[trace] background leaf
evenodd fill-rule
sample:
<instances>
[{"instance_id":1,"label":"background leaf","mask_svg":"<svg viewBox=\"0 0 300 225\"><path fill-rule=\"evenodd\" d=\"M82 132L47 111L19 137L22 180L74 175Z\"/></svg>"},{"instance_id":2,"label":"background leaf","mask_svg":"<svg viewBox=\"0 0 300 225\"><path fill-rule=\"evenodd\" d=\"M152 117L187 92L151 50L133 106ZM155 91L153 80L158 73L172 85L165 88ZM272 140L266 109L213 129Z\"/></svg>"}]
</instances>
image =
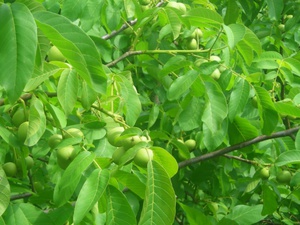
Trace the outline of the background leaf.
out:
<instances>
[{"instance_id":1,"label":"background leaf","mask_svg":"<svg viewBox=\"0 0 300 225\"><path fill-rule=\"evenodd\" d=\"M37 31L35 22L31 13L25 5L18 3L9 5L4 3L0 7L0 25L1 23L0 32L0 56L0 84L5 88L10 102L15 102L21 95L26 84L31 77L34 69L34 65L37 46Z\"/></svg>"}]
</instances>

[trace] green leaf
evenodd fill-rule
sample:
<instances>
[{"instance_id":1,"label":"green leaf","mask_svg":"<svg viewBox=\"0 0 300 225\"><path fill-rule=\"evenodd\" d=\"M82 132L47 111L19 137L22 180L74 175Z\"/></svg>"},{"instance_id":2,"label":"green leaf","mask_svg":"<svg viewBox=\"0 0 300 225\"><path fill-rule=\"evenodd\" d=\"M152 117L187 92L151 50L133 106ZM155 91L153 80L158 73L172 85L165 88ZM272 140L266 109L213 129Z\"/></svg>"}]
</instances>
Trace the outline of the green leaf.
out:
<instances>
[{"instance_id":1,"label":"green leaf","mask_svg":"<svg viewBox=\"0 0 300 225\"><path fill-rule=\"evenodd\" d=\"M54 202L58 207L63 205L69 200L76 188L81 178L82 174L87 167L91 164L94 159L95 155L93 153L86 151L79 153L75 158L68 167L67 167L62 176L56 185L54 189L54 194L53 198Z\"/></svg>"},{"instance_id":2,"label":"green leaf","mask_svg":"<svg viewBox=\"0 0 300 225\"><path fill-rule=\"evenodd\" d=\"M170 24L174 40L178 38L179 36L182 24L180 19L178 15L171 9L173 8L165 8L165 12L168 20L168 24Z\"/></svg>"},{"instance_id":3,"label":"green leaf","mask_svg":"<svg viewBox=\"0 0 300 225\"><path fill-rule=\"evenodd\" d=\"M165 76L187 66L191 64L191 62L187 60L185 56L179 55L177 56L171 57L165 64L161 70L159 71L159 75L160 77Z\"/></svg>"},{"instance_id":4,"label":"green leaf","mask_svg":"<svg viewBox=\"0 0 300 225\"><path fill-rule=\"evenodd\" d=\"M120 96L122 101L122 104L124 104L124 113L126 116L126 122L129 126L133 126L138 118L142 110L140 101L137 93L135 88L131 82L123 76L116 76L116 80L119 87Z\"/></svg>"},{"instance_id":5,"label":"green leaf","mask_svg":"<svg viewBox=\"0 0 300 225\"><path fill-rule=\"evenodd\" d=\"M240 143L258 136L258 131L256 127L252 125L250 121L244 118L238 117L236 117L232 123L230 125L228 131L229 129L229 134L230 144L235 144Z\"/></svg>"},{"instance_id":6,"label":"green leaf","mask_svg":"<svg viewBox=\"0 0 300 225\"><path fill-rule=\"evenodd\" d=\"M259 55L259 57L258 57L253 60L253 62L255 62L254 66L257 68L264 69L277 69L279 66L278 61L279 63L282 59L281 53L280 55L279 53L272 51L266 51Z\"/></svg>"},{"instance_id":7,"label":"green leaf","mask_svg":"<svg viewBox=\"0 0 300 225\"><path fill-rule=\"evenodd\" d=\"M188 105L186 105L182 112L180 114L178 119L179 125L183 131L189 131L197 128L201 126L202 123L201 118L203 113L204 107L204 102L202 99L198 98L192 97Z\"/></svg>"},{"instance_id":8,"label":"green leaf","mask_svg":"<svg viewBox=\"0 0 300 225\"><path fill-rule=\"evenodd\" d=\"M109 225L120 225L118 224L127 225L132 225L137 224L135 216L126 198L123 193L113 186L108 186L107 191L107 203L106 220L106 224Z\"/></svg>"},{"instance_id":9,"label":"green leaf","mask_svg":"<svg viewBox=\"0 0 300 225\"><path fill-rule=\"evenodd\" d=\"M99 53L94 43L89 36L88 36L77 26L73 24L66 18L57 14L49 12L38 12L34 14L38 26L42 31L47 38L58 48L67 59L70 64L74 67L82 78L96 91L104 94L106 91L107 81L106 83L107 78L105 73L102 67L101 60Z\"/></svg>"},{"instance_id":10,"label":"green leaf","mask_svg":"<svg viewBox=\"0 0 300 225\"><path fill-rule=\"evenodd\" d=\"M245 225L254 224L264 219L267 216L262 216L261 214L263 206L264 205L256 205L249 206L243 205L238 205L233 208L230 214L225 217L232 220L233 220L239 224L240 225Z\"/></svg>"},{"instance_id":11,"label":"green leaf","mask_svg":"<svg viewBox=\"0 0 300 225\"><path fill-rule=\"evenodd\" d=\"M282 117L288 116L296 118L300 118L300 109L296 106L294 105L292 101L290 102L275 102L274 104L277 111Z\"/></svg>"},{"instance_id":12,"label":"green leaf","mask_svg":"<svg viewBox=\"0 0 300 225\"><path fill-rule=\"evenodd\" d=\"M275 163L276 166L281 166L289 164L299 164L300 162L300 150L288 150L290 151L286 151L280 154L276 160Z\"/></svg>"},{"instance_id":13,"label":"green leaf","mask_svg":"<svg viewBox=\"0 0 300 225\"><path fill-rule=\"evenodd\" d=\"M204 8L198 7L199 8L194 8L188 11L183 17L187 17L191 25L195 26L206 27L213 27L220 28L223 23L223 19L222 18L219 14L212 10Z\"/></svg>"},{"instance_id":14,"label":"green leaf","mask_svg":"<svg viewBox=\"0 0 300 225\"><path fill-rule=\"evenodd\" d=\"M66 115L64 114L62 110L55 106L51 104L46 104L46 107L47 109L50 113L53 119L53 121L56 127L58 128L62 128L66 127L67 123Z\"/></svg>"},{"instance_id":15,"label":"green leaf","mask_svg":"<svg viewBox=\"0 0 300 225\"><path fill-rule=\"evenodd\" d=\"M198 72L195 70L190 70L184 75L179 77L173 82L168 90L167 95L167 97L170 101L179 99L191 86L197 78L198 76Z\"/></svg>"},{"instance_id":16,"label":"green leaf","mask_svg":"<svg viewBox=\"0 0 300 225\"><path fill-rule=\"evenodd\" d=\"M245 79L237 79L235 83L234 87L230 95L229 108L229 119L232 120L233 120L235 116L242 112L243 112L245 106L247 102L248 101L244 101L249 97L250 89L250 87L248 83Z\"/></svg>"},{"instance_id":17,"label":"green leaf","mask_svg":"<svg viewBox=\"0 0 300 225\"><path fill-rule=\"evenodd\" d=\"M278 206L278 205L277 201L276 196L274 193L274 192L268 185L264 184L262 187L263 195L262 194L263 206L262 213L260 213L264 216L265 215L272 215L273 211L274 213Z\"/></svg>"},{"instance_id":18,"label":"green leaf","mask_svg":"<svg viewBox=\"0 0 300 225\"><path fill-rule=\"evenodd\" d=\"M269 16L271 20L277 21L281 19L281 14L283 10L284 6L283 0L266 0L268 7Z\"/></svg>"},{"instance_id":19,"label":"green leaf","mask_svg":"<svg viewBox=\"0 0 300 225\"><path fill-rule=\"evenodd\" d=\"M226 12L224 20L224 22L227 26L229 24L236 23L237 20L239 16L240 12L240 8L237 4L235 0L228 0Z\"/></svg>"},{"instance_id":20,"label":"green leaf","mask_svg":"<svg viewBox=\"0 0 300 225\"><path fill-rule=\"evenodd\" d=\"M243 39L237 43L237 49L244 59L247 65L250 65L252 62L254 57L254 53L255 51L258 55L262 52L262 48L260 40L257 37L250 29L246 28L246 32Z\"/></svg>"},{"instance_id":21,"label":"green leaf","mask_svg":"<svg viewBox=\"0 0 300 225\"><path fill-rule=\"evenodd\" d=\"M154 155L153 160L159 163L165 170L170 178L172 178L178 171L178 164L175 158L166 150L160 147L151 147L152 151L153 149Z\"/></svg>"},{"instance_id":22,"label":"green leaf","mask_svg":"<svg viewBox=\"0 0 300 225\"><path fill-rule=\"evenodd\" d=\"M286 63L288 65L287 67L292 70L292 71L295 75L300 76L300 61L296 59L292 58L288 58L286 59L283 60L283 65L284 67Z\"/></svg>"},{"instance_id":23,"label":"green leaf","mask_svg":"<svg viewBox=\"0 0 300 225\"><path fill-rule=\"evenodd\" d=\"M36 144L40 139L44 133L46 129L46 118L44 110L44 106L41 100L37 98L37 97L33 95L31 100L29 114L29 126L27 134L27 137L24 143L25 145L32 146Z\"/></svg>"},{"instance_id":24,"label":"green leaf","mask_svg":"<svg viewBox=\"0 0 300 225\"><path fill-rule=\"evenodd\" d=\"M2 4L0 7L0 47L1 45L0 52L0 85L3 86L6 91L9 101L14 102L20 97L25 86L29 79L31 78L34 68L37 45L37 31L35 22L31 13L27 7L20 3L16 3L12 4Z\"/></svg>"},{"instance_id":25,"label":"green leaf","mask_svg":"<svg viewBox=\"0 0 300 225\"><path fill-rule=\"evenodd\" d=\"M209 219L204 213L197 209L186 205L181 203L179 203L179 204L183 210L186 216L189 223L189 224L194 225L211 225L211 223Z\"/></svg>"},{"instance_id":26,"label":"green leaf","mask_svg":"<svg viewBox=\"0 0 300 225\"><path fill-rule=\"evenodd\" d=\"M255 87L259 112L260 116L260 120L263 134L271 134L274 130L277 125L278 121L278 113L277 113L273 103L267 90L261 87Z\"/></svg>"},{"instance_id":27,"label":"green leaf","mask_svg":"<svg viewBox=\"0 0 300 225\"><path fill-rule=\"evenodd\" d=\"M12 133L14 132L12 132L7 129L1 124L0 127L0 136L4 142L5 142L11 146L13 147L17 147L19 146L18 141L18 140L14 134Z\"/></svg>"},{"instance_id":28,"label":"green leaf","mask_svg":"<svg viewBox=\"0 0 300 225\"><path fill-rule=\"evenodd\" d=\"M154 125L158 118L160 110L158 105L156 104L154 104L151 109L150 111L148 125L148 129L152 127Z\"/></svg>"},{"instance_id":29,"label":"green leaf","mask_svg":"<svg viewBox=\"0 0 300 225\"><path fill-rule=\"evenodd\" d=\"M82 2L79 0L65 0L62 5L61 10L61 15L62 15L68 18L72 21L74 21L80 17L86 4L87 4L87 1L83 2Z\"/></svg>"},{"instance_id":30,"label":"green leaf","mask_svg":"<svg viewBox=\"0 0 300 225\"><path fill-rule=\"evenodd\" d=\"M0 169L0 216L4 213L10 202L10 186L5 174L5 173L1 166Z\"/></svg>"},{"instance_id":31,"label":"green leaf","mask_svg":"<svg viewBox=\"0 0 300 225\"><path fill-rule=\"evenodd\" d=\"M10 204L3 216L4 220L7 224L20 224L25 225L40 224L51 225L55 224L51 217L42 210L35 207L31 204L21 203L16 203L14 204Z\"/></svg>"},{"instance_id":32,"label":"green leaf","mask_svg":"<svg viewBox=\"0 0 300 225\"><path fill-rule=\"evenodd\" d=\"M33 76L29 80L26 85L24 89L25 92L31 91L35 89L46 80L51 76L58 72L58 71L62 69L52 64L45 63L43 66L43 69L37 68L36 67Z\"/></svg>"},{"instance_id":33,"label":"green leaf","mask_svg":"<svg viewBox=\"0 0 300 225\"><path fill-rule=\"evenodd\" d=\"M81 100L82 106L86 109L90 109L90 108L94 102L95 102L97 98L97 94L93 89L89 87L85 81L82 81L81 96Z\"/></svg>"},{"instance_id":34,"label":"green leaf","mask_svg":"<svg viewBox=\"0 0 300 225\"><path fill-rule=\"evenodd\" d=\"M62 73L59 80L57 88L57 96L60 103L65 112L66 115L69 115L72 111L74 107L77 100L78 86L78 81L77 72L74 70L67 69L62 72Z\"/></svg>"},{"instance_id":35,"label":"green leaf","mask_svg":"<svg viewBox=\"0 0 300 225\"><path fill-rule=\"evenodd\" d=\"M230 47L230 48L234 48L239 41L241 41L244 37L246 33L246 27L240 24L232 24L229 26L224 26L224 29L228 38L228 43Z\"/></svg>"},{"instance_id":36,"label":"green leaf","mask_svg":"<svg viewBox=\"0 0 300 225\"><path fill-rule=\"evenodd\" d=\"M223 93L217 84L213 82L206 82L205 84L206 88L207 100L206 106L203 114L202 119L203 122L212 133L214 133L218 131L223 121L226 117L228 112L228 109L226 99Z\"/></svg>"},{"instance_id":37,"label":"green leaf","mask_svg":"<svg viewBox=\"0 0 300 225\"><path fill-rule=\"evenodd\" d=\"M105 191L109 181L109 174L108 170L95 169L87 179L84 184L80 191L75 205L74 214L74 224L79 224L85 216L92 208L100 198L103 194Z\"/></svg>"},{"instance_id":38,"label":"green leaf","mask_svg":"<svg viewBox=\"0 0 300 225\"><path fill-rule=\"evenodd\" d=\"M125 186L142 199L144 199L145 195L146 185L140 181L138 177L134 174L120 170L119 170L115 172L113 176L122 184Z\"/></svg>"},{"instance_id":39,"label":"green leaf","mask_svg":"<svg viewBox=\"0 0 300 225\"><path fill-rule=\"evenodd\" d=\"M175 205L176 207L175 194L170 179L168 175L162 166L158 163L154 161L149 161L147 169L147 185L145 197L139 223L139 225L154 225L158 224L163 225L169 225L173 224L174 219L175 215Z\"/></svg>"}]
</instances>

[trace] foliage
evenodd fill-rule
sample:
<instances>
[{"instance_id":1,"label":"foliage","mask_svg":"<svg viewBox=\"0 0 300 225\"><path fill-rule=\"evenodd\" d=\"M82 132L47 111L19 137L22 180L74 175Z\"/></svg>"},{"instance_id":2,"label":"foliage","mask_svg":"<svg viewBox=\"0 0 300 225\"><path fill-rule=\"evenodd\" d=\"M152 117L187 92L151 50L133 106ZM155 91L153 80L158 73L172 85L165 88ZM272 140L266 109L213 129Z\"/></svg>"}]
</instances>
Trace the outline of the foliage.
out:
<instances>
[{"instance_id":1,"label":"foliage","mask_svg":"<svg viewBox=\"0 0 300 225\"><path fill-rule=\"evenodd\" d=\"M300 224L300 136L299 131L300 107L300 22L299 1L290 0L197 0L164 1L152 0L89 0L85 1L57 0L0 0L0 224L179 224L222 224ZM137 163L135 156L140 149L144 149L143 163ZM14 165L14 171L8 172L8 165Z\"/></svg>"}]
</instances>

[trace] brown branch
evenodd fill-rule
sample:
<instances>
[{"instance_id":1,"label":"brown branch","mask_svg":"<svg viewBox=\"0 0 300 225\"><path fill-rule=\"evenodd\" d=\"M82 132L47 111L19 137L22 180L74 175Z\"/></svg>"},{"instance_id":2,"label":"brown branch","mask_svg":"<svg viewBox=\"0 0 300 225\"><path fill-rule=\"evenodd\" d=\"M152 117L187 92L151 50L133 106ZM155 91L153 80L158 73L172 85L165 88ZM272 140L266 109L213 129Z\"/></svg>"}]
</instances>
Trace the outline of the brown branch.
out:
<instances>
[{"instance_id":1,"label":"brown branch","mask_svg":"<svg viewBox=\"0 0 300 225\"><path fill-rule=\"evenodd\" d=\"M14 195L10 197L10 199L11 201L25 198L33 196L32 195L32 193L24 193L22 194Z\"/></svg>"},{"instance_id":2,"label":"brown branch","mask_svg":"<svg viewBox=\"0 0 300 225\"><path fill-rule=\"evenodd\" d=\"M24 101L30 100L32 98L32 94L30 93L27 93L23 94L21 97L20 95L20 99L22 99ZM49 92L45 92L48 97L56 97L57 95L57 93ZM4 105L5 103L5 99L0 99L0 106Z\"/></svg>"},{"instance_id":3,"label":"brown branch","mask_svg":"<svg viewBox=\"0 0 300 225\"><path fill-rule=\"evenodd\" d=\"M126 52L121 56L115 60L114 60L111 62L105 65L108 67L111 67L117 64L117 63L130 56L135 55L143 54L143 51L128 51Z\"/></svg>"},{"instance_id":4,"label":"brown branch","mask_svg":"<svg viewBox=\"0 0 300 225\"><path fill-rule=\"evenodd\" d=\"M297 132L300 128L300 127L297 127L286 130L277 132L270 135L262 135L244 142L227 147L206 154L193 158L183 161L178 164L180 169L181 168L203 161L220 156L233 151L244 148L244 147L252 145L266 140L273 139L281 137L289 136L292 134Z\"/></svg>"},{"instance_id":5,"label":"brown branch","mask_svg":"<svg viewBox=\"0 0 300 225\"><path fill-rule=\"evenodd\" d=\"M101 37L103 40L107 40L117 35L126 29L130 26L132 26L137 23L137 19L136 19L129 21L123 24L120 29L112 31L110 34L107 34Z\"/></svg>"}]
</instances>

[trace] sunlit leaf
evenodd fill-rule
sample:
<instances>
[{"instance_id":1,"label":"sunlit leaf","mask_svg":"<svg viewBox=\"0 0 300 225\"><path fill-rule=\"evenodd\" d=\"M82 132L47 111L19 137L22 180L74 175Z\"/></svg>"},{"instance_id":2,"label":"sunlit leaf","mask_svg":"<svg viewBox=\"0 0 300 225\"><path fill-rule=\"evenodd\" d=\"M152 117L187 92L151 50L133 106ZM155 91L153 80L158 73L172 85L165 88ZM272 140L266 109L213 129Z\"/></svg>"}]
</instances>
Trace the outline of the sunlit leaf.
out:
<instances>
[{"instance_id":1,"label":"sunlit leaf","mask_svg":"<svg viewBox=\"0 0 300 225\"><path fill-rule=\"evenodd\" d=\"M288 150L290 151L286 151L280 154L275 162L276 166L281 166L289 164L299 164L300 162L300 150Z\"/></svg>"},{"instance_id":2,"label":"sunlit leaf","mask_svg":"<svg viewBox=\"0 0 300 225\"><path fill-rule=\"evenodd\" d=\"M169 100L175 100L181 97L191 86L198 76L198 72L194 70L191 70L184 75L177 78L171 85L168 91L167 96Z\"/></svg>"},{"instance_id":3,"label":"sunlit leaf","mask_svg":"<svg viewBox=\"0 0 300 225\"><path fill-rule=\"evenodd\" d=\"M67 59L70 64L74 67L82 78L96 91L100 93L106 93L106 75L102 67L100 56L98 51L93 41L77 26L73 24L69 20L64 17L54 13L48 12L38 12L34 14L38 26L42 31L47 38L58 48Z\"/></svg>"},{"instance_id":4,"label":"sunlit leaf","mask_svg":"<svg viewBox=\"0 0 300 225\"><path fill-rule=\"evenodd\" d=\"M27 137L25 141L25 145L32 146L36 144L40 139L44 133L46 129L46 118L44 110L44 106L41 100L34 96L33 96L31 101L29 113L29 126L27 134Z\"/></svg>"},{"instance_id":5,"label":"sunlit leaf","mask_svg":"<svg viewBox=\"0 0 300 225\"><path fill-rule=\"evenodd\" d=\"M31 78L34 68L37 45L37 31L35 22L31 13L27 7L23 4L17 3L12 4L2 4L0 7L0 47L1 45L0 52L0 85L2 85L6 91L10 102L14 102L20 97L25 86L29 79Z\"/></svg>"},{"instance_id":6,"label":"sunlit leaf","mask_svg":"<svg viewBox=\"0 0 300 225\"><path fill-rule=\"evenodd\" d=\"M65 112L66 115L69 115L72 111L74 107L77 100L78 86L78 79L77 74L75 70L65 69L62 73L59 80L57 88L57 96L60 103Z\"/></svg>"},{"instance_id":7,"label":"sunlit leaf","mask_svg":"<svg viewBox=\"0 0 300 225\"><path fill-rule=\"evenodd\" d=\"M107 211L106 224L109 225L117 225L121 224L128 225L135 225L136 223L136 219L134 214L126 198L123 193L113 186L108 186L107 191Z\"/></svg>"},{"instance_id":8,"label":"sunlit leaf","mask_svg":"<svg viewBox=\"0 0 300 225\"><path fill-rule=\"evenodd\" d=\"M95 156L94 154L87 151L83 151L85 152L82 152L78 155L76 157L66 169L54 189L54 194L53 198L54 202L57 206L61 206L67 202L73 194L81 178L83 172L92 162Z\"/></svg>"},{"instance_id":9,"label":"sunlit leaf","mask_svg":"<svg viewBox=\"0 0 300 225\"><path fill-rule=\"evenodd\" d=\"M266 217L261 215L263 205L258 204L258 205L251 206L243 205L238 205L233 208L230 214L225 217L235 221L240 225L245 225L254 224L260 221Z\"/></svg>"},{"instance_id":10,"label":"sunlit leaf","mask_svg":"<svg viewBox=\"0 0 300 225\"><path fill-rule=\"evenodd\" d=\"M174 219L175 215L175 205L176 207L175 199L175 195L170 179L168 175L162 166L153 160L148 163L147 173L147 185L143 207L140 218L139 225L154 225L158 224L163 225L168 225L173 224Z\"/></svg>"},{"instance_id":11,"label":"sunlit leaf","mask_svg":"<svg viewBox=\"0 0 300 225\"><path fill-rule=\"evenodd\" d=\"M0 216L4 213L10 202L10 186L6 177L4 170L0 167Z\"/></svg>"},{"instance_id":12,"label":"sunlit leaf","mask_svg":"<svg viewBox=\"0 0 300 225\"><path fill-rule=\"evenodd\" d=\"M105 191L108 184L109 178L109 173L107 170L95 169L87 179L80 191L76 203L74 211L74 223L77 224L81 221L84 217L92 208L100 198Z\"/></svg>"}]
</instances>

